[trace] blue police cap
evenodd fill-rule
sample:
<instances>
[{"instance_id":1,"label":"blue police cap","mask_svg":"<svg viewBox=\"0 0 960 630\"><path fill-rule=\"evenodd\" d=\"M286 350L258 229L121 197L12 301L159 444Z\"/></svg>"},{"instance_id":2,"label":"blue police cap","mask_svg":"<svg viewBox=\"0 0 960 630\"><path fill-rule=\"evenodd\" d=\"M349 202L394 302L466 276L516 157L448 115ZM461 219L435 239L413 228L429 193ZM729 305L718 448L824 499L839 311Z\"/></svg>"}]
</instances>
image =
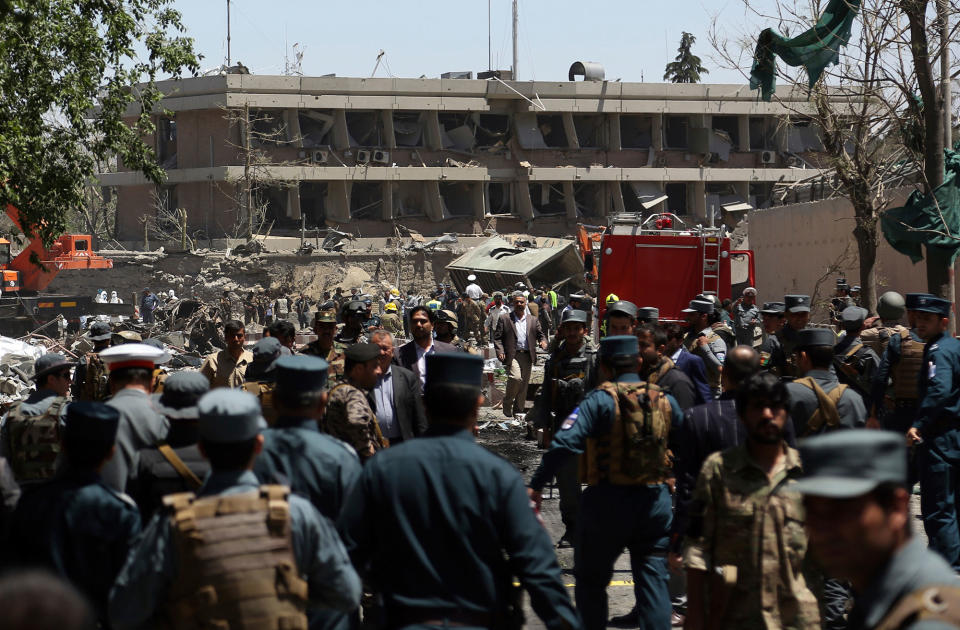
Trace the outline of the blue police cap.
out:
<instances>
[{"instance_id":1,"label":"blue police cap","mask_svg":"<svg viewBox=\"0 0 960 630\"><path fill-rule=\"evenodd\" d=\"M585 324L587 323L587 315L585 311L577 309L570 309L563 312L561 316L561 324L569 322L573 322Z\"/></svg>"},{"instance_id":2,"label":"blue police cap","mask_svg":"<svg viewBox=\"0 0 960 630\"><path fill-rule=\"evenodd\" d=\"M88 401L78 401L67 404L64 431L65 438L103 442L115 442L120 415L118 410L104 403Z\"/></svg>"},{"instance_id":3,"label":"blue police cap","mask_svg":"<svg viewBox=\"0 0 960 630\"><path fill-rule=\"evenodd\" d=\"M348 347L344 352L345 358L353 362L360 363L364 363L378 358L380 354L380 348L376 344L368 343L355 343Z\"/></svg>"},{"instance_id":4,"label":"blue police cap","mask_svg":"<svg viewBox=\"0 0 960 630\"><path fill-rule=\"evenodd\" d=\"M806 295L793 294L795 295L785 295L784 298L785 310L790 313L801 312L809 312L811 309L811 297Z\"/></svg>"},{"instance_id":5,"label":"blue police cap","mask_svg":"<svg viewBox=\"0 0 960 630\"><path fill-rule=\"evenodd\" d=\"M783 315L785 311L785 306L784 302L768 302L763 304L763 306L760 310L761 314L772 315Z\"/></svg>"},{"instance_id":6,"label":"blue police cap","mask_svg":"<svg viewBox=\"0 0 960 630\"><path fill-rule=\"evenodd\" d=\"M232 443L250 440L267 427L258 398L246 391L223 388L217 388L202 396L197 404L199 416L199 436L204 440L216 443Z\"/></svg>"},{"instance_id":7,"label":"blue police cap","mask_svg":"<svg viewBox=\"0 0 960 630\"><path fill-rule=\"evenodd\" d=\"M465 353L437 353L426 356L426 388L437 385L463 385L480 388L482 383L483 365L483 359L478 356Z\"/></svg>"},{"instance_id":8,"label":"blue police cap","mask_svg":"<svg viewBox=\"0 0 960 630\"><path fill-rule=\"evenodd\" d=\"M817 346L834 346L836 342L836 337L833 331L827 328L806 328L797 332L796 348L803 348Z\"/></svg>"},{"instance_id":9,"label":"blue police cap","mask_svg":"<svg viewBox=\"0 0 960 630\"><path fill-rule=\"evenodd\" d=\"M943 317L949 317L952 305L950 301L940 297L932 295L922 295L916 298L915 305L913 310L920 312L928 312L937 314Z\"/></svg>"},{"instance_id":10,"label":"blue police cap","mask_svg":"<svg viewBox=\"0 0 960 630\"><path fill-rule=\"evenodd\" d=\"M197 405L198 399L210 390L209 380L201 372L189 371L182 371L170 374L163 383L163 393L154 395L154 404L158 412L171 420L177 419L196 420L198 416Z\"/></svg>"},{"instance_id":11,"label":"blue police cap","mask_svg":"<svg viewBox=\"0 0 960 630\"><path fill-rule=\"evenodd\" d=\"M271 362L281 355L282 345L278 339L274 337L264 337L255 343L251 350L255 361L262 362Z\"/></svg>"},{"instance_id":12,"label":"blue police cap","mask_svg":"<svg viewBox=\"0 0 960 630\"><path fill-rule=\"evenodd\" d=\"M65 368L73 367L74 363L67 360L63 354L55 353L48 353L39 357L35 362L34 367L35 371L33 379L37 380L46 375Z\"/></svg>"},{"instance_id":13,"label":"blue police cap","mask_svg":"<svg viewBox=\"0 0 960 630\"><path fill-rule=\"evenodd\" d=\"M907 293L904 295L905 301L905 308L909 310L916 310L917 302L920 297L927 296L932 296L932 294L926 293Z\"/></svg>"},{"instance_id":14,"label":"blue police cap","mask_svg":"<svg viewBox=\"0 0 960 630\"><path fill-rule=\"evenodd\" d=\"M605 357L624 356L636 356L639 352L638 341L635 335L617 335L615 336L609 336L601 339L599 351L600 355Z\"/></svg>"},{"instance_id":15,"label":"blue police cap","mask_svg":"<svg viewBox=\"0 0 960 630\"><path fill-rule=\"evenodd\" d=\"M636 318L637 314L637 307L632 302L623 300L613 302L607 306L606 313L608 316L614 314L625 315L631 318Z\"/></svg>"},{"instance_id":16,"label":"blue police cap","mask_svg":"<svg viewBox=\"0 0 960 630\"><path fill-rule=\"evenodd\" d=\"M683 313L704 313L709 314L713 313L715 309L715 305L712 300L704 299L695 299L690 301L688 308L682 310Z\"/></svg>"},{"instance_id":17,"label":"blue police cap","mask_svg":"<svg viewBox=\"0 0 960 630\"><path fill-rule=\"evenodd\" d=\"M891 431L871 430L850 430L835 432L803 440L798 444L805 474L790 488L805 494L835 498L851 498L866 494L882 483L889 482L905 485L907 478L907 453L903 435Z\"/></svg>"},{"instance_id":18,"label":"blue police cap","mask_svg":"<svg viewBox=\"0 0 960 630\"><path fill-rule=\"evenodd\" d=\"M844 326L844 327L857 325L856 326L861 325L869 315L868 311L862 307L854 306L850 306L841 311L841 320Z\"/></svg>"},{"instance_id":19,"label":"blue police cap","mask_svg":"<svg viewBox=\"0 0 960 630\"><path fill-rule=\"evenodd\" d=\"M276 362L276 372L277 388L288 390L313 391L323 389L327 380L328 362L318 357L303 355L292 355L279 358Z\"/></svg>"},{"instance_id":20,"label":"blue police cap","mask_svg":"<svg viewBox=\"0 0 960 630\"><path fill-rule=\"evenodd\" d=\"M659 320L659 309L656 307L651 307L642 307L637 309L636 319L647 322L655 322Z\"/></svg>"}]
</instances>

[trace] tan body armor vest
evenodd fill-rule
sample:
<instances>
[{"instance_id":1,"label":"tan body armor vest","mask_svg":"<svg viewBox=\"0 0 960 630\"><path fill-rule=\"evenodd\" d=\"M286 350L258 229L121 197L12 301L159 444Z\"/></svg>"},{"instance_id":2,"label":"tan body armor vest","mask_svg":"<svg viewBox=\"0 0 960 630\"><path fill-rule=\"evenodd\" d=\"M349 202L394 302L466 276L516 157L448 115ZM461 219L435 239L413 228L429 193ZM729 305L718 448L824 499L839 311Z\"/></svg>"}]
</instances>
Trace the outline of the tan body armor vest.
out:
<instances>
[{"instance_id":1,"label":"tan body armor vest","mask_svg":"<svg viewBox=\"0 0 960 630\"><path fill-rule=\"evenodd\" d=\"M663 482L669 477L670 467L668 447L667 443L672 419L672 412L669 402L658 386L642 382L630 383L605 382L598 387L614 399L615 415L610 434L599 438L588 438L581 463L581 470L587 484L594 485L605 482L617 485L643 485Z\"/></svg>"},{"instance_id":2,"label":"tan body armor vest","mask_svg":"<svg viewBox=\"0 0 960 630\"><path fill-rule=\"evenodd\" d=\"M98 353L94 352L86 353L86 360L85 375L80 394L78 398L80 400L100 402L105 400L110 396L108 381L107 372Z\"/></svg>"},{"instance_id":3,"label":"tan body armor vest","mask_svg":"<svg viewBox=\"0 0 960 630\"><path fill-rule=\"evenodd\" d=\"M252 381L243 383L242 389L256 396L260 402L261 408L264 418L269 426L273 426L278 416L278 413L273 402L273 392L276 386L274 383Z\"/></svg>"},{"instance_id":4,"label":"tan body armor vest","mask_svg":"<svg viewBox=\"0 0 960 630\"><path fill-rule=\"evenodd\" d=\"M923 365L923 355L925 347L925 343L914 340L906 329L901 334L900 359L892 368L891 373L893 384L894 397L899 400L904 399L917 399L919 395L919 374Z\"/></svg>"},{"instance_id":5,"label":"tan body armor vest","mask_svg":"<svg viewBox=\"0 0 960 630\"><path fill-rule=\"evenodd\" d=\"M816 434L826 423L828 433L840 427L840 420L837 408L840 399L847 388L846 384L840 384L827 394L812 377L804 377L795 380L794 382L808 387L814 391L818 402L818 408L807 421L805 429L800 438Z\"/></svg>"},{"instance_id":6,"label":"tan body armor vest","mask_svg":"<svg viewBox=\"0 0 960 630\"><path fill-rule=\"evenodd\" d=\"M11 458L10 464L16 480L20 482L49 480L54 477L56 460L61 450L60 444L59 421L62 409L69 402L67 398L57 396L43 414L35 415L24 414L22 410L22 402L14 406L7 415L6 423L9 439L8 447Z\"/></svg>"},{"instance_id":7,"label":"tan body armor vest","mask_svg":"<svg viewBox=\"0 0 960 630\"><path fill-rule=\"evenodd\" d=\"M179 578L172 583L166 609L171 627L182 629L252 630L266 628L285 630L307 630L305 610L308 597L308 583L300 577L293 551L288 497L290 488L282 486L262 486L258 491L198 498L191 493L170 494L162 500L172 519L173 542L179 561Z\"/></svg>"},{"instance_id":8,"label":"tan body armor vest","mask_svg":"<svg viewBox=\"0 0 960 630\"><path fill-rule=\"evenodd\" d=\"M882 356L889 342L891 336L901 334L908 329L899 324L894 326L883 326L866 328L860 334L860 338L863 344L874 350L878 356Z\"/></svg>"},{"instance_id":9,"label":"tan body armor vest","mask_svg":"<svg viewBox=\"0 0 960 630\"><path fill-rule=\"evenodd\" d=\"M920 622L939 622L947 626L960 627L960 588L953 586L938 585L921 588L903 597L894 605L883 619L873 629L878 630L898 630Z\"/></svg>"}]
</instances>

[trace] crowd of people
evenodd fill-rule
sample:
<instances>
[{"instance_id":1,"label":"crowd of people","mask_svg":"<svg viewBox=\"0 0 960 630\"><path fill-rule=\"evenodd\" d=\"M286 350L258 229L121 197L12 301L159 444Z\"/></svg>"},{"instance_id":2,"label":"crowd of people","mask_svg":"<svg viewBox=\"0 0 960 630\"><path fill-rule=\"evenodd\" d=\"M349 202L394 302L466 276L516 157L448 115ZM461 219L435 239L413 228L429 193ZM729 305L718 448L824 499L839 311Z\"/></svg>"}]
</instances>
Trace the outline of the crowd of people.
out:
<instances>
[{"instance_id":1,"label":"crowd of people","mask_svg":"<svg viewBox=\"0 0 960 630\"><path fill-rule=\"evenodd\" d=\"M838 285L834 327L810 325L811 297L797 294L761 304L753 287L726 305L711 295L694 296L679 322L662 321L658 310L606 295L600 324L590 296L519 287L485 294L472 275L462 293L440 286L427 300L389 288L381 295L336 291L315 302L281 296L248 296L239 314L228 294L222 344L196 371L166 371L170 350L158 340L117 335L106 321L92 321L85 335L93 347L77 361L49 352L34 363L35 392L6 412L0 432L3 564L13 569L45 568L83 594L60 612L104 628L179 627L254 628L521 628L521 587L546 628L800 628L940 628L960 625L960 534L955 493L960 452L960 343L948 333L951 303L929 294L883 294L874 319ZM529 478L475 442L486 344L506 370L503 415L525 417L544 437L542 461ZM622 551L629 550L636 605L629 614L609 620L606 590ZM13 575L39 609L64 599L62 583L30 574ZM538 516L545 486L556 483L565 533L553 541ZM910 494L917 480L929 550L911 533ZM554 547L573 548L575 585L571 601ZM528 406L529 373L544 358L544 382ZM295 335L309 312L316 340L299 347ZM263 324L264 336L249 347L246 326Z\"/></svg>"}]
</instances>

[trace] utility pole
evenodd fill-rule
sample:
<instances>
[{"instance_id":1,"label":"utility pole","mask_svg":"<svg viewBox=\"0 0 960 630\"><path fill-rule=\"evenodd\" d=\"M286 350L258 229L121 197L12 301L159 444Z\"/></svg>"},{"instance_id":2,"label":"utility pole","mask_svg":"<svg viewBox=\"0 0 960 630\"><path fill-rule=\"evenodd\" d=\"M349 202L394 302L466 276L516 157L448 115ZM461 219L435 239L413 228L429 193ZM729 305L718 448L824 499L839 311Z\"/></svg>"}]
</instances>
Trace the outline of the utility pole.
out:
<instances>
[{"instance_id":1,"label":"utility pole","mask_svg":"<svg viewBox=\"0 0 960 630\"><path fill-rule=\"evenodd\" d=\"M512 78L515 81L519 80L518 67L518 27L519 23L518 6L518 0L513 0L512 6L513 46L513 55Z\"/></svg>"},{"instance_id":2,"label":"utility pole","mask_svg":"<svg viewBox=\"0 0 960 630\"><path fill-rule=\"evenodd\" d=\"M227 40L226 38L227 46L227 67L229 68L231 64L231 30L230 7L230 0L227 0L226 4L227 12Z\"/></svg>"}]
</instances>

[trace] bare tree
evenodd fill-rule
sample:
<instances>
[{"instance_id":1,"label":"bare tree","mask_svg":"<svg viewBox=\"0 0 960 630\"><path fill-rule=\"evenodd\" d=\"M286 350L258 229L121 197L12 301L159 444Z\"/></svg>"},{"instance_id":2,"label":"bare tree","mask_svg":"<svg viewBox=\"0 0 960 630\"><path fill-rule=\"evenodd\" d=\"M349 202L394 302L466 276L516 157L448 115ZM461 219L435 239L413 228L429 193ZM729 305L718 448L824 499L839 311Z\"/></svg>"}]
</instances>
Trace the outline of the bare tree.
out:
<instances>
[{"instance_id":1,"label":"bare tree","mask_svg":"<svg viewBox=\"0 0 960 630\"><path fill-rule=\"evenodd\" d=\"M856 23L856 41L840 51L840 64L825 70L822 78L808 90L810 101L807 107L798 107L777 98L793 115L808 118L819 131L822 147L821 158L816 165L831 172L832 195L848 198L853 208L855 219L853 235L857 244L862 303L873 313L877 297L876 261L879 244L879 217L896 198L892 184L902 181L905 168L912 167L922 182L931 150L925 140L931 132L931 124L919 124L915 95L922 72L915 69L915 59L926 59L929 76L929 51L917 51L913 44L918 35L904 24L905 5L911 2L927 4L924 0L863 0ZM780 28L795 33L808 30L819 17L820 4L783 0L777 3L775 13L763 14L746 0L744 4L760 21L777 23ZM743 33L732 36L719 30L716 19L709 39L725 65L746 72L753 40ZM807 90L807 76L802 70L779 67L778 73L792 89ZM937 150L942 183L943 157L942 127ZM922 149L913 141L919 126L924 142ZM919 29L925 37L932 32L930 24Z\"/></svg>"}]
</instances>

